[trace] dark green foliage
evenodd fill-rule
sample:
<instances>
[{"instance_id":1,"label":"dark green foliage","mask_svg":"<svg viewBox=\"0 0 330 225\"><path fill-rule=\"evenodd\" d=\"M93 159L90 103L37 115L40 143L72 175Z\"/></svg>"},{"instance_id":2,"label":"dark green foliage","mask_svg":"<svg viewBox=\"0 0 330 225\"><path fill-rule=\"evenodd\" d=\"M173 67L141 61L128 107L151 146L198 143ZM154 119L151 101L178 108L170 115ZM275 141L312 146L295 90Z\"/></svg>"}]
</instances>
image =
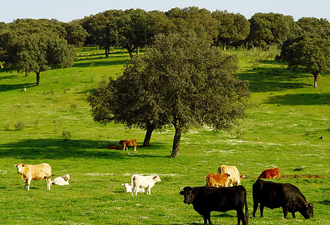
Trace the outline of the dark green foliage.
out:
<instances>
[{"instance_id":1,"label":"dark green foliage","mask_svg":"<svg viewBox=\"0 0 330 225\"><path fill-rule=\"evenodd\" d=\"M286 60L287 60L289 64L289 68L296 69L301 68L305 70L306 72L311 73L314 77L314 87L317 88L317 79L320 74L321 73L329 71L330 65L330 40L326 39L316 38L311 38L305 35L305 37L297 39L287 48L286 56Z\"/></svg>"},{"instance_id":2,"label":"dark green foliage","mask_svg":"<svg viewBox=\"0 0 330 225\"><path fill-rule=\"evenodd\" d=\"M229 127L235 122L237 118L243 116L249 95L248 82L240 80L232 75L236 69L237 60L235 56L222 54L217 48L210 48L206 41L197 37L196 33L189 33L184 35L174 34L168 36L160 35L156 37L153 48L147 50L143 58L135 58L131 64L126 66L124 74L115 81L111 79L109 85L102 85L88 100L92 107L94 120L104 122L116 121L124 123L128 126L136 125L147 130L147 136L149 131L171 124L176 130L173 144L172 157L176 157L179 153L179 147L182 132L192 126L201 126L205 124L218 129Z\"/></svg>"},{"instance_id":3,"label":"dark green foliage","mask_svg":"<svg viewBox=\"0 0 330 225\"><path fill-rule=\"evenodd\" d=\"M242 15L239 14L229 13L226 11L218 11L218 10L212 13L212 17L217 20L218 24L218 37L214 40L217 45L223 44L222 45L225 51L226 49L226 45L232 42L238 43L241 41L245 40L249 34L250 30L250 24L248 20Z\"/></svg>"},{"instance_id":4,"label":"dark green foliage","mask_svg":"<svg viewBox=\"0 0 330 225\"><path fill-rule=\"evenodd\" d=\"M63 38L60 37L64 35L65 31L61 26L52 23L51 21L47 23L43 20L38 21L34 20L18 20L11 24L8 24L0 33L0 44L1 48L0 53L0 61L3 61L3 68L13 71L14 70L20 72L24 71L27 76L31 71L37 73L37 79L36 84L39 85L40 79L40 72L59 67L70 67L73 65L76 58L74 47L67 44L67 41Z\"/></svg>"}]
</instances>

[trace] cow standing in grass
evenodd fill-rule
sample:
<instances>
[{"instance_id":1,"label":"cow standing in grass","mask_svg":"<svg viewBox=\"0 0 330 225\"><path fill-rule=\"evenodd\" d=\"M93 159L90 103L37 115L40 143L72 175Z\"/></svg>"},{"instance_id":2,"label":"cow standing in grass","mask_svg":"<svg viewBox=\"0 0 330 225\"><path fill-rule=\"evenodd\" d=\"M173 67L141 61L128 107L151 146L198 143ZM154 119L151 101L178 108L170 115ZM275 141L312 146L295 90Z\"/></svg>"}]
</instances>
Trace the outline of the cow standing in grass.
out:
<instances>
[{"instance_id":1,"label":"cow standing in grass","mask_svg":"<svg viewBox=\"0 0 330 225\"><path fill-rule=\"evenodd\" d=\"M290 211L294 219L297 211L305 217L305 219L313 218L313 205L307 203L306 199L297 187L291 184L287 183L277 183L269 181L258 179L253 185L253 200L254 204L253 216L254 218L258 207L259 202L260 204L260 213L262 218L264 206L272 209L282 207L284 215L284 218L287 218L287 213Z\"/></svg>"},{"instance_id":2,"label":"cow standing in grass","mask_svg":"<svg viewBox=\"0 0 330 225\"><path fill-rule=\"evenodd\" d=\"M25 190L29 190L30 188L31 180L39 180L43 178L44 178L47 184L47 189L50 190L51 182L52 184L51 177L52 176L51 172L51 168L49 164L45 163L37 165L28 165L20 163L19 163L14 165L17 169L17 171L25 182Z\"/></svg>"},{"instance_id":3,"label":"cow standing in grass","mask_svg":"<svg viewBox=\"0 0 330 225\"><path fill-rule=\"evenodd\" d=\"M238 225L239 225L241 221L243 225L248 225L248 208L246 200L246 189L242 186L236 186L232 187L225 187L221 188L209 187L186 187L179 193L184 196L184 203L192 204L194 208L199 214L203 216L204 224L207 224L207 220L211 225L210 215L211 211L215 211L224 212L231 210L237 210L237 215ZM243 210L243 209L245 206L245 216Z\"/></svg>"}]
</instances>

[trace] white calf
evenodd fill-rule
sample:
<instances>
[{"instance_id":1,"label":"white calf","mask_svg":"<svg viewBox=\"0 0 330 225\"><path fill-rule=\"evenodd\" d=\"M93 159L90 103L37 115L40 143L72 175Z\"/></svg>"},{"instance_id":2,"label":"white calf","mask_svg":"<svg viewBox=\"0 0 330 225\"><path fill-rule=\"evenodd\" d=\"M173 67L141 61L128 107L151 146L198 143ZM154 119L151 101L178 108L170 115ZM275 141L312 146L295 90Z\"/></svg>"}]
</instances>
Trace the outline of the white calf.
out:
<instances>
[{"instance_id":1,"label":"white calf","mask_svg":"<svg viewBox=\"0 0 330 225\"><path fill-rule=\"evenodd\" d=\"M124 190L125 194L127 192L132 192L132 185L128 183L124 183L121 185L125 187L125 192ZM137 192L145 192L144 188L138 188Z\"/></svg>"},{"instance_id":2,"label":"white calf","mask_svg":"<svg viewBox=\"0 0 330 225\"><path fill-rule=\"evenodd\" d=\"M53 176L51 173L51 168L49 164L45 163L37 165L27 165L20 163L14 165L14 167L17 167L17 171L25 182L25 189L28 190L30 189L31 180L39 180L43 178L44 178L47 184L47 189L50 190L51 182L51 176Z\"/></svg>"},{"instance_id":3,"label":"white calf","mask_svg":"<svg viewBox=\"0 0 330 225\"><path fill-rule=\"evenodd\" d=\"M64 176L55 178L52 182L53 185L69 185L69 180L71 176L70 174L65 174Z\"/></svg>"},{"instance_id":4,"label":"white calf","mask_svg":"<svg viewBox=\"0 0 330 225\"><path fill-rule=\"evenodd\" d=\"M145 188L147 189L146 193L149 194L151 194L151 189L154 185L156 182L160 182L161 181L158 175L145 176L137 175L139 174L135 174L131 176L132 192L132 197L133 195L134 191L136 196L139 188Z\"/></svg>"}]
</instances>

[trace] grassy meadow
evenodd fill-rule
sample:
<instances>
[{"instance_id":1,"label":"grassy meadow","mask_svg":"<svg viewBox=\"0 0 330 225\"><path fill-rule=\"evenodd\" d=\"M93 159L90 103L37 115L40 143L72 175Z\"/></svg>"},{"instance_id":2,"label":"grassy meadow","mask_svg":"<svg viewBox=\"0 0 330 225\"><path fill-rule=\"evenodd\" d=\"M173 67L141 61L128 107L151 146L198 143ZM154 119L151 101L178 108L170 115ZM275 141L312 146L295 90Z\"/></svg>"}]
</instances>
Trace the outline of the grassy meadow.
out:
<instances>
[{"instance_id":1,"label":"grassy meadow","mask_svg":"<svg viewBox=\"0 0 330 225\"><path fill-rule=\"evenodd\" d=\"M180 154L177 158L170 158L174 130L171 126L152 135L150 148L142 148L145 131L136 128L127 129L121 124L102 125L94 122L85 98L102 81L107 81L109 76L118 76L129 59L127 52L117 49L106 59L102 51L91 48L83 48L78 51L80 60L71 68L59 69L42 72L39 86L35 86L35 73L26 77L22 74L0 72L0 224L203 224L203 218L189 205L183 203L183 196L179 196L179 187L190 186L204 186L206 174L210 172L216 173L220 165L236 165L240 172L246 176L241 183L247 190L250 216L249 224L330 224L330 180L329 171L330 149L330 75L324 74L320 77L317 90L313 88L313 76L299 71L293 72L287 69L287 64L273 61L270 52L263 52L256 49L248 51L240 50L226 52L239 55L239 76L250 81L251 99L246 118L230 132L223 131L214 132L209 128L191 129L182 135ZM252 185L262 170L279 166L282 174L291 177L276 179L275 182L288 182L297 186L305 196L308 202L314 204L314 219L306 220L297 212L294 220L290 214L285 221L281 208L264 210L265 218L260 218L259 208L256 218L252 218L253 205L252 198ZM24 182L13 165L17 163L36 164L45 162L49 163L55 176L61 176L68 173L72 175L69 186L52 186L49 192L44 181L32 181L30 191L24 191ZM158 174L162 181L154 185L149 196L143 193L133 196L129 193L125 193L121 183L130 182L131 175L136 173L145 175ZM211 212L211 219L214 224L237 224L236 211L229 211L225 213ZM137 139L139 145L135 154L131 147L128 152L107 149L107 145L118 145L119 139ZM318 175L323 178L292 178L293 175Z\"/></svg>"}]
</instances>

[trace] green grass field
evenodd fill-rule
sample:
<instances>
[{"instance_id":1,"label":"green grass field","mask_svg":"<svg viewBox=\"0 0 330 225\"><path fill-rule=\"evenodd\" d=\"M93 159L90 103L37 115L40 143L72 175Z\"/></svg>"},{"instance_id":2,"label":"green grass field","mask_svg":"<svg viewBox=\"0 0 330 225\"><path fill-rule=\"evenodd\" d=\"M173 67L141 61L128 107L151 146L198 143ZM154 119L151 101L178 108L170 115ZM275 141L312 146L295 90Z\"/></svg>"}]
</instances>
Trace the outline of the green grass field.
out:
<instances>
[{"instance_id":1,"label":"green grass field","mask_svg":"<svg viewBox=\"0 0 330 225\"><path fill-rule=\"evenodd\" d=\"M115 77L121 74L124 65L129 59L127 52L116 50L106 60L102 51L91 48L84 48L79 51L80 60L71 68L51 70L41 73L40 86L35 86L35 75L31 73L27 78L22 74L0 72L0 187L1 191L0 224L203 224L203 218L189 205L183 203L183 196L179 196L179 187L190 186L204 186L206 174L210 172L216 173L220 165L236 165L240 172L246 176L242 181L242 185L247 189L250 217L249 224L330 224L330 178L329 174L330 146L330 76L325 74L320 77L317 90L313 88L313 77L309 74L287 70L286 64L272 61L264 51L257 55L250 51L228 51L240 55L238 76L250 80L251 99L246 118L230 132L221 131L216 133L207 127L199 129L192 128L182 135L180 154L177 158L170 158L174 130L171 126L153 134L150 148L141 148L145 131L136 128L127 129L121 124L102 125L94 122L85 98L103 80L107 81L109 76ZM314 204L314 219L306 220L297 212L295 220L289 214L287 220L283 219L282 209L264 209L265 218L256 217L252 219L252 185L262 170L279 166L283 175L319 175L323 178L282 178L274 181L292 183L300 189L310 203ZM24 182L13 165L19 162L29 164L49 163L56 178L67 173L72 175L69 186L53 186L49 192L44 181L32 181L30 191L24 191ZM135 196L125 193L121 183L130 182L130 176L135 173L147 175L158 173L162 181L155 184L151 191L151 195L141 194ZM214 224L237 224L236 211L229 211L225 213L211 212L211 219ZM118 140L136 138L139 144L137 152L106 149L108 145L118 145Z\"/></svg>"}]
</instances>

